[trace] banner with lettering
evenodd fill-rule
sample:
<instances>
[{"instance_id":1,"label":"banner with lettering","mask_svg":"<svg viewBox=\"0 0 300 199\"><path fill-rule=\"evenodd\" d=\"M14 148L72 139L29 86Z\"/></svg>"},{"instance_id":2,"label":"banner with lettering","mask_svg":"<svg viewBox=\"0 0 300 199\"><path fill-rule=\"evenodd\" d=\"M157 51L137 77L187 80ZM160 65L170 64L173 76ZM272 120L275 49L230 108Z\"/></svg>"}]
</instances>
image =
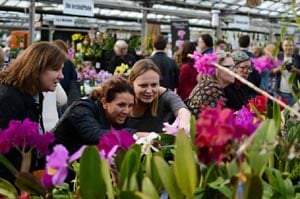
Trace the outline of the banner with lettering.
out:
<instances>
[{"instance_id":1,"label":"banner with lettering","mask_svg":"<svg viewBox=\"0 0 300 199\"><path fill-rule=\"evenodd\" d=\"M185 21L181 20L179 21L175 20L177 21L171 21L171 25L172 43L173 49L175 50L181 47L184 41L185 40L189 40L190 38L189 25L188 21L184 20Z\"/></svg>"},{"instance_id":2,"label":"banner with lettering","mask_svg":"<svg viewBox=\"0 0 300 199\"><path fill-rule=\"evenodd\" d=\"M63 0L63 12L64 14L68 14L84 16L94 16L93 9L94 11L94 0L83 0L85 1L79 0Z\"/></svg>"}]
</instances>

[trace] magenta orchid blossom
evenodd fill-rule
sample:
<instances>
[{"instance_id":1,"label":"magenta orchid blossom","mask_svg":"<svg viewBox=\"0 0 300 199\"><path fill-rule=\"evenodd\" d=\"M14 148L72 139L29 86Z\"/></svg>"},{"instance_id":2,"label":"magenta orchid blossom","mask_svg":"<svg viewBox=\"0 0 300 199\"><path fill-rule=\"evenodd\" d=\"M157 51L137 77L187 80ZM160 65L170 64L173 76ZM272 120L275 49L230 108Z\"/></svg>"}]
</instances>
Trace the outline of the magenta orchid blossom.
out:
<instances>
[{"instance_id":1,"label":"magenta orchid blossom","mask_svg":"<svg viewBox=\"0 0 300 199\"><path fill-rule=\"evenodd\" d=\"M7 129L3 130L0 129L1 138L0 141L0 153L7 153L12 148L16 148L24 152L28 151L34 148L39 152L43 154L47 154L48 152L48 145L54 141L54 137L52 133L47 132L44 134L40 134L39 130L39 126L38 123L30 121L30 119L26 118L23 122L15 120L11 120Z\"/></svg>"},{"instance_id":2,"label":"magenta orchid blossom","mask_svg":"<svg viewBox=\"0 0 300 199\"><path fill-rule=\"evenodd\" d=\"M228 151L229 146L232 146L232 143L238 142L243 138L252 134L256 130L257 126L253 124L254 116L248 112L244 109L242 110L235 116L233 110L226 108L222 110L221 101L219 101L217 108L204 108L200 114L198 119L196 123L196 127L195 144L197 147L199 152L198 157L199 161L206 164L213 162L220 164L224 161L229 160L230 155L231 151ZM249 120L246 122L243 120Z\"/></svg>"},{"instance_id":3,"label":"magenta orchid blossom","mask_svg":"<svg viewBox=\"0 0 300 199\"><path fill-rule=\"evenodd\" d=\"M260 74L265 70L271 70L275 67L280 65L283 63L280 60L272 58L268 56L261 56L263 57L255 58L251 58L251 62L252 62L254 67Z\"/></svg>"},{"instance_id":4,"label":"magenta orchid blossom","mask_svg":"<svg viewBox=\"0 0 300 199\"><path fill-rule=\"evenodd\" d=\"M199 74L202 75L213 75L216 73L216 69L214 65L211 64L217 62L217 55L216 53L208 54L202 54L196 51L194 51L193 55L194 61L195 59L194 66Z\"/></svg>"},{"instance_id":5,"label":"magenta orchid blossom","mask_svg":"<svg viewBox=\"0 0 300 199\"><path fill-rule=\"evenodd\" d=\"M99 138L99 143L97 146L100 151L103 150L104 150L105 154L108 154L111 150L111 149L117 145L120 148L118 149L128 150L131 145L135 143L135 141L132 135L132 134L125 130L116 130L112 128L110 133L107 133L101 136L100 140Z\"/></svg>"}]
</instances>

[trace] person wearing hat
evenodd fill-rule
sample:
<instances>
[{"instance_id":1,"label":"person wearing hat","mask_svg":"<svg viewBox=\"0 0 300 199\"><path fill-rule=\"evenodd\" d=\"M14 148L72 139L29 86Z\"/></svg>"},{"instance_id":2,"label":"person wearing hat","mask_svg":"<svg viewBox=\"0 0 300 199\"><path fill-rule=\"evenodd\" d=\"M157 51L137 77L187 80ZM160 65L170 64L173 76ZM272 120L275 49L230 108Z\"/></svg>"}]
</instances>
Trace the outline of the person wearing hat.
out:
<instances>
[{"instance_id":1,"label":"person wearing hat","mask_svg":"<svg viewBox=\"0 0 300 199\"><path fill-rule=\"evenodd\" d=\"M249 96L248 98L249 91L248 87L236 79L235 79L234 83L231 84L225 88L224 89L225 98L227 99L226 104L227 107L232 109L237 110L241 109L244 104L245 106L248 102ZM245 79L247 79L249 75L253 70L253 69L249 56L244 52L239 50L232 53L232 58L234 62L234 67L232 67L232 70L239 75Z\"/></svg>"}]
</instances>

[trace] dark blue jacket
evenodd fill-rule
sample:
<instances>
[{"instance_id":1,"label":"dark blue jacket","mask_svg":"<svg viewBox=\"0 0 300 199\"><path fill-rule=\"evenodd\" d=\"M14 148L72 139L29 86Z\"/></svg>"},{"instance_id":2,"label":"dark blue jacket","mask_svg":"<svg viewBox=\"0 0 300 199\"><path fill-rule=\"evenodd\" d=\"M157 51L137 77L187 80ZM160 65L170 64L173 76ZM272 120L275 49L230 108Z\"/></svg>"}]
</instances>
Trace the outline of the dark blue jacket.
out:
<instances>
[{"instance_id":1,"label":"dark blue jacket","mask_svg":"<svg viewBox=\"0 0 300 199\"><path fill-rule=\"evenodd\" d=\"M156 65L160 68L161 76L160 85L166 88L173 90L178 87L179 70L174 59L169 58L164 52L157 52L152 56L150 57Z\"/></svg>"}]
</instances>

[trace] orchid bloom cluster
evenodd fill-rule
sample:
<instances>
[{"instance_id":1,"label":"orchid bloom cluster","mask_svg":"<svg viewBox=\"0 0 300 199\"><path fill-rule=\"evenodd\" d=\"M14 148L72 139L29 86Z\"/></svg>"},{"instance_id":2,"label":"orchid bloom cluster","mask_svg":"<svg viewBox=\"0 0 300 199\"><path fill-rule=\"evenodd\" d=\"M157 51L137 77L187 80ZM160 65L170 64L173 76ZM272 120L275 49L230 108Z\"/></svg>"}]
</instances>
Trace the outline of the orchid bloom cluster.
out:
<instances>
[{"instance_id":1,"label":"orchid bloom cluster","mask_svg":"<svg viewBox=\"0 0 300 199\"><path fill-rule=\"evenodd\" d=\"M48 154L48 145L54 141L54 137L52 133L47 132L44 134L40 134L39 129L38 123L30 121L27 117L24 121L11 120L7 129L3 130L0 129L0 133L1 137L0 142L0 153L4 154L9 152L11 148L16 148L22 152L28 152L34 148L39 152L43 154Z\"/></svg>"},{"instance_id":2,"label":"orchid bloom cluster","mask_svg":"<svg viewBox=\"0 0 300 199\"><path fill-rule=\"evenodd\" d=\"M81 147L80 149L71 156L69 156L69 153L66 148L62 145L56 145L53 149L53 153L47 156L46 159L47 162L46 165L45 173L42 179L44 186L48 188L52 188L56 186L61 186L64 182L67 176L68 172L68 165L77 160L81 157L84 150L86 146ZM107 134L102 135L97 146L99 150L99 157L102 159L106 158L111 166L113 163L113 156L117 153L118 149L127 150L135 141L130 133L124 130L117 131L119 130L112 129L110 133L105 133Z\"/></svg>"},{"instance_id":3,"label":"orchid bloom cluster","mask_svg":"<svg viewBox=\"0 0 300 199\"><path fill-rule=\"evenodd\" d=\"M281 65L283 63L278 59L272 58L268 56L261 56L263 57L255 58L251 58L251 62L252 62L254 67L260 74L265 70L271 70L277 66Z\"/></svg>"},{"instance_id":4,"label":"orchid bloom cluster","mask_svg":"<svg viewBox=\"0 0 300 199\"><path fill-rule=\"evenodd\" d=\"M163 123L164 126L162 130L168 134L176 136L176 135L178 132L180 128L179 127L180 120L179 117L176 117L175 121L171 124L167 123L168 122ZM190 137L190 126L185 129L184 130L187 136Z\"/></svg>"},{"instance_id":5,"label":"orchid bloom cluster","mask_svg":"<svg viewBox=\"0 0 300 199\"><path fill-rule=\"evenodd\" d=\"M199 113L199 118L196 123L196 127L195 144L197 148L198 152L198 157L199 161L205 164L215 162L219 165L224 161L229 161L234 154L235 150L234 146L241 141L252 134L256 129L259 123L254 123L255 119L254 114L248 111L248 109L243 109L235 115L233 110L226 108L222 109L221 100L216 108L204 108L200 114Z\"/></svg>"},{"instance_id":6,"label":"orchid bloom cluster","mask_svg":"<svg viewBox=\"0 0 300 199\"><path fill-rule=\"evenodd\" d=\"M214 65L211 64L217 62L217 55L216 53L208 54L202 54L196 51L194 51L193 55L194 61L195 59L194 66L199 74L202 75L213 75L216 73L216 69Z\"/></svg>"}]
</instances>

